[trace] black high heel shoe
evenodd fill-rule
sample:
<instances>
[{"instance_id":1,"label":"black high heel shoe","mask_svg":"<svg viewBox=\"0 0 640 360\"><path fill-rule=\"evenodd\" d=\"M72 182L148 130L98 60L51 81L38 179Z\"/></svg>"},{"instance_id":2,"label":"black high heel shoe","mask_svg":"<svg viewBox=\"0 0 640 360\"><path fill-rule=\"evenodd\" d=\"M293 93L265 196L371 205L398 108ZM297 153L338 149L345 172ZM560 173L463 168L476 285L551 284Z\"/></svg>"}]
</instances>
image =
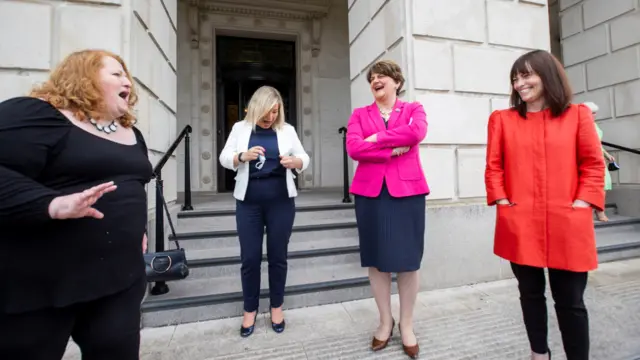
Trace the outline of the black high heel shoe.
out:
<instances>
[{"instance_id":1,"label":"black high heel shoe","mask_svg":"<svg viewBox=\"0 0 640 360\"><path fill-rule=\"evenodd\" d=\"M241 326L240 333L241 337L245 337L244 338L248 337L254 333L257 317L258 312L256 311L255 315L254 316L254 320L253 325L252 325L248 327Z\"/></svg>"},{"instance_id":2,"label":"black high heel shoe","mask_svg":"<svg viewBox=\"0 0 640 360\"><path fill-rule=\"evenodd\" d=\"M281 323L277 324L272 322L272 328L274 332L278 333L282 333L285 329L285 327L286 323L284 319L283 320Z\"/></svg>"},{"instance_id":3,"label":"black high heel shoe","mask_svg":"<svg viewBox=\"0 0 640 360\"><path fill-rule=\"evenodd\" d=\"M282 333L285 329L286 323L284 319L283 319L281 323L277 324L272 321L271 324L271 326L274 332L278 333Z\"/></svg>"}]
</instances>

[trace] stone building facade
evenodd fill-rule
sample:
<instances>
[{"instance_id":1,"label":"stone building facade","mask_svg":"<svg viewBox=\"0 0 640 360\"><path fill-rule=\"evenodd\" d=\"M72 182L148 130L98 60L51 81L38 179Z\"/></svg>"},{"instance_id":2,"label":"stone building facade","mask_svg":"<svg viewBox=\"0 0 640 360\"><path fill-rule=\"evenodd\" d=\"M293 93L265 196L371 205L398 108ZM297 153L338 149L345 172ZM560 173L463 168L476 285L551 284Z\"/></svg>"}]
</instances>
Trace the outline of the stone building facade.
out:
<instances>
[{"instance_id":1,"label":"stone building facade","mask_svg":"<svg viewBox=\"0 0 640 360\"><path fill-rule=\"evenodd\" d=\"M637 148L640 131L640 0L627 0L431 0L103 0L97 1L27 0L1 0L0 13L0 100L24 93L34 83L46 78L48 70L71 51L87 48L103 48L122 54L135 78L141 98L138 107L139 125L149 144L150 157L155 164L184 125L192 125L191 187L194 192L213 193L226 191L223 174L216 159L227 134L220 116L233 107L220 110L231 83L225 83L220 42L223 37L273 41L269 49L292 44L292 69L288 84L291 115L304 146L312 157L312 166L297 182L302 189L337 188L342 185L342 141L337 129L346 124L352 109L373 101L364 75L371 62L384 58L395 60L403 67L407 80L402 98L423 102L429 119L429 134L421 145L421 159L432 190L430 203L456 205L483 202L486 126L490 111L507 107L510 87L508 73L513 60L530 49L549 49L563 59L579 100L593 100L602 108L598 116L607 141ZM163 175L167 199L174 202L185 186L183 148L166 165ZM640 160L632 155L618 154L623 169L614 178L618 189L637 189L640 185ZM236 104L235 112L242 112L241 104ZM156 206L150 196L150 209Z\"/></svg>"},{"instance_id":2,"label":"stone building facade","mask_svg":"<svg viewBox=\"0 0 640 360\"><path fill-rule=\"evenodd\" d=\"M633 0L610 0L604 1L590 0L560 0L559 4L560 20L560 36L562 44L562 58L576 95L575 101L593 101L600 107L596 118L604 134L604 140L635 149L640 148L640 2ZM630 213L640 214L640 156L626 152L612 152L621 166L620 171L612 173L614 188L609 200L617 203Z\"/></svg>"}]
</instances>

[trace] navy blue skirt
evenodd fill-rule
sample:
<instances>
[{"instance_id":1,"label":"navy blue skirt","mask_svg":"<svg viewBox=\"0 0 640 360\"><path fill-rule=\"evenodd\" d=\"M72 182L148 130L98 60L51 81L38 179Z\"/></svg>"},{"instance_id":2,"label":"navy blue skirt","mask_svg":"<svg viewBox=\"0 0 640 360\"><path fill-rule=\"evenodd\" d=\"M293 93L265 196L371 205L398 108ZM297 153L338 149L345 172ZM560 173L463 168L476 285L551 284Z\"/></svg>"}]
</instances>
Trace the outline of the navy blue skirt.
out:
<instances>
[{"instance_id":1,"label":"navy blue skirt","mask_svg":"<svg viewBox=\"0 0 640 360\"><path fill-rule=\"evenodd\" d=\"M420 195L397 198L390 195L384 182L380 193L376 198L355 195L355 208L359 238L361 262L362 267L373 267L382 272L394 273L401 272L419 271L424 251L424 243L426 207L426 195Z\"/></svg>"}]
</instances>

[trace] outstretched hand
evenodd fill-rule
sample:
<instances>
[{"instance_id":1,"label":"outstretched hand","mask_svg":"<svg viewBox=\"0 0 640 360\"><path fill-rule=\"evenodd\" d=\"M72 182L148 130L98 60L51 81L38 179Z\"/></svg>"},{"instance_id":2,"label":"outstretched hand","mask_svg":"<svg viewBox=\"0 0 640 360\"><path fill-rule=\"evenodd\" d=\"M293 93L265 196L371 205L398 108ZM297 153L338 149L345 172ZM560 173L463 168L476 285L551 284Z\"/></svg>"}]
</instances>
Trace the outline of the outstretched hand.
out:
<instances>
[{"instance_id":1,"label":"outstretched hand","mask_svg":"<svg viewBox=\"0 0 640 360\"><path fill-rule=\"evenodd\" d=\"M108 182L93 187L78 193L57 197L52 200L48 208L49 216L53 219L74 219L88 217L92 217L98 219L102 219L105 215L93 207L97 200L101 198L105 194L116 190L117 186L112 182Z\"/></svg>"}]
</instances>

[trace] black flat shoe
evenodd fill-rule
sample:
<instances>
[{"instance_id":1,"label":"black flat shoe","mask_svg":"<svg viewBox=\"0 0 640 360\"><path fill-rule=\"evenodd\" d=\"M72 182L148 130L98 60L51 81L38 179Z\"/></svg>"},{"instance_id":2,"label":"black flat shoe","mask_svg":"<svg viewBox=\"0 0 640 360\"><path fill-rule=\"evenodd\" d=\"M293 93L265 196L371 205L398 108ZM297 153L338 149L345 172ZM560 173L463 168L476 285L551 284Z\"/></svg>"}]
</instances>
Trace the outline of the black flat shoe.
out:
<instances>
[{"instance_id":1,"label":"black flat shoe","mask_svg":"<svg viewBox=\"0 0 640 360\"><path fill-rule=\"evenodd\" d=\"M240 333L241 337L245 337L244 338L248 337L254 333L257 316L257 310L254 317L254 321L253 325L250 326L245 328L244 326L241 326Z\"/></svg>"},{"instance_id":2,"label":"black flat shoe","mask_svg":"<svg viewBox=\"0 0 640 360\"><path fill-rule=\"evenodd\" d=\"M285 330L285 326L286 324L284 318L281 323L277 324L272 322L272 327L273 331L277 333L281 333Z\"/></svg>"}]
</instances>

